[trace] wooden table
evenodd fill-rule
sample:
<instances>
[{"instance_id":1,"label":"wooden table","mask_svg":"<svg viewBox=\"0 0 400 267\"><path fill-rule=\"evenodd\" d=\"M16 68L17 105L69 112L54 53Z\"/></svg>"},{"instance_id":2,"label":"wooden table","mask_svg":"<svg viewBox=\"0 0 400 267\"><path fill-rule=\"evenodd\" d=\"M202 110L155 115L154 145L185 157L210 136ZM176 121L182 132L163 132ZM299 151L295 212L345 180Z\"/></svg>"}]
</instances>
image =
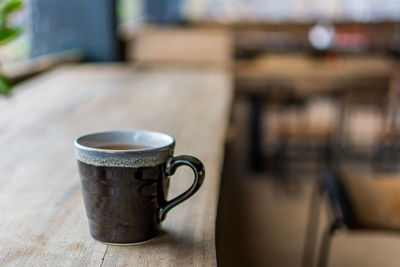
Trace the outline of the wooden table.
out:
<instances>
[{"instance_id":1,"label":"wooden table","mask_svg":"<svg viewBox=\"0 0 400 267\"><path fill-rule=\"evenodd\" d=\"M387 90L389 85L390 79L396 69L393 63L381 57L367 57L363 56L353 57L335 58L328 60L308 57L300 54L294 54L286 55L280 54L276 55L275 54L262 56L253 60L244 60L238 61L235 65L235 87L238 93L244 95L248 96L251 104L251 110L249 119L250 125L249 154L250 164L255 171L262 168L262 152L261 148L262 142L261 125L261 112L262 98L273 99L280 99L293 96L304 98L317 94L329 94L348 89L359 89L380 88Z\"/></svg>"},{"instance_id":2,"label":"wooden table","mask_svg":"<svg viewBox=\"0 0 400 267\"><path fill-rule=\"evenodd\" d=\"M304 55L299 54L285 55L268 55L262 56L253 60L242 60L237 62L235 68L235 77L237 88L240 93L248 93L262 95L269 95L273 93L281 94L285 92L284 90L289 90L298 95L305 95L319 93L329 93L338 89L344 89L355 85L360 87L360 82L365 81L362 85L368 84L372 81L382 81L389 78L395 70L393 63L385 58L368 56L340 57L330 59L314 58Z\"/></svg>"},{"instance_id":3,"label":"wooden table","mask_svg":"<svg viewBox=\"0 0 400 267\"><path fill-rule=\"evenodd\" d=\"M107 266L216 266L215 227L224 144L232 96L230 73L221 68L178 67L160 67L125 65L121 64L109 65L84 64L62 67L17 86L14 94L10 99L0 98L0 148L0 212L0 265L26 266ZM206 169L206 179L203 186L196 195L169 213L163 225L163 233L146 244L134 246L109 246L93 240L89 235L88 224L81 195L80 183L75 159L73 142L74 138L82 134L112 129L149 129L169 133L177 139L176 154L190 154L202 159ZM179 170L171 180L170 197L177 195L192 183L190 170Z\"/></svg>"},{"instance_id":4,"label":"wooden table","mask_svg":"<svg viewBox=\"0 0 400 267\"><path fill-rule=\"evenodd\" d=\"M220 26L198 26L187 27L159 26L147 26L142 28L130 38L133 40L128 45L128 59L138 62L165 63L174 63L178 62L183 63L225 66L230 66L232 60L233 40L231 32L228 28Z\"/></svg>"}]
</instances>

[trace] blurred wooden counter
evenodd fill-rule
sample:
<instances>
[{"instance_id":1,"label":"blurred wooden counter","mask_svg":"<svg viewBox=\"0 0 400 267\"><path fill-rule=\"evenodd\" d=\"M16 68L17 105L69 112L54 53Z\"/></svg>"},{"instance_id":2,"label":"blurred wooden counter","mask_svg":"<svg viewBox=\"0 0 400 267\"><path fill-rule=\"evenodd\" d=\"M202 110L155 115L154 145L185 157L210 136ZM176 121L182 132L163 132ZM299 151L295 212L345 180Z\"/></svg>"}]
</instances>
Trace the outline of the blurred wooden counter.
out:
<instances>
[{"instance_id":1,"label":"blurred wooden counter","mask_svg":"<svg viewBox=\"0 0 400 267\"><path fill-rule=\"evenodd\" d=\"M235 78L237 90L241 93L264 95L276 92L285 93L285 91L291 91L299 95L313 93L327 93L332 92L338 89L345 89L351 87L369 87L373 86L378 88L387 89L390 78L395 70L394 65L391 61L381 57L363 56L327 58L313 58L308 56L292 54L288 55L279 54L277 55L272 54L259 57L253 60L241 60L236 63L235 68Z\"/></svg>"},{"instance_id":2,"label":"blurred wooden counter","mask_svg":"<svg viewBox=\"0 0 400 267\"><path fill-rule=\"evenodd\" d=\"M224 66L230 66L232 60L233 40L231 30L226 27L210 26L167 27L153 26L148 25L130 37L131 41L128 45L128 59L135 62L166 63L183 63Z\"/></svg>"},{"instance_id":3,"label":"blurred wooden counter","mask_svg":"<svg viewBox=\"0 0 400 267\"><path fill-rule=\"evenodd\" d=\"M0 265L26 266L107 266L216 266L215 227L225 137L232 97L232 91L230 74L222 68L190 67L160 67L125 65L120 64L108 65L85 64L62 67L17 86L12 98L0 98L0 148L0 209L2 213L0 223ZM206 169L206 179L203 186L196 195L170 212L163 226L163 233L146 244L134 246L110 246L94 241L89 234L87 220L81 196L80 183L74 154L73 139L82 134L111 129L145 129L161 131L172 135L177 139L176 154L190 154L202 159ZM170 198L180 193L191 184L190 170L183 170L171 179Z\"/></svg>"}]
</instances>

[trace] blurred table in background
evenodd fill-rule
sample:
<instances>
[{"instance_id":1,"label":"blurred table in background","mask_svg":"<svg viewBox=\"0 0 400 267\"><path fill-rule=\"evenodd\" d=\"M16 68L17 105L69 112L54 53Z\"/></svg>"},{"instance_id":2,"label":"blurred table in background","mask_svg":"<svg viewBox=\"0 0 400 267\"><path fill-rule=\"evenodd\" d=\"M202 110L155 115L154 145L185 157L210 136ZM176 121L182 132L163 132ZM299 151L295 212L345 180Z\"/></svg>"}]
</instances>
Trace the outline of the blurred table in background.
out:
<instances>
[{"instance_id":1,"label":"blurred table in background","mask_svg":"<svg viewBox=\"0 0 400 267\"><path fill-rule=\"evenodd\" d=\"M248 60L238 60L235 65L235 86L237 93L248 97L251 104L251 112L249 120L251 133L249 141L250 145L251 164L256 169L261 168L262 146L265 133L261 134L261 106L263 102L296 101L301 102L301 99L309 99L314 96L333 96L340 99L340 105L344 105L351 100L359 101L368 98L373 101L382 108L395 105L389 101L390 90L396 88L390 85L396 71L396 64L386 58L370 56L342 56L338 55L330 57L316 58L300 54L267 54ZM386 101L385 105L381 105L382 99Z\"/></svg>"},{"instance_id":2,"label":"blurred table in background","mask_svg":"<svg viewBox=\"0 0 400 267\"><path fill-rule=\"evenodd\" d=\"M128 46L127 52L127 56L129 60L137 62L158 63L185 63L230 66L232 55L232 37L229 29L221 26L209 27L204 26L194 27L166 27L146 26L131 36L132 40Z\"/></svg>"},{"instance_id":3,"label":"blurred table in background","mask_svg":"<svg viewBox=\"0 0 400 267\"><path fill-rule=\"evenodd\" d=\"M330 58L315 58L300 54L285 55L267 54L266 55L258 57L253 60L239 60L235 65L235 73L236 85L239 93L251 93L265 95L270 95L275 88L277 94L285 93L284 89L290 90L294 93L299 95L311 93L311 94L333 92L338 89L343 89L350 86L357 87L371 85L371 82L387 82L395 70L392 62L384 58L380 57L363 56L347 57L338 56Z\"/></svg>"},{"instance_id":4,"label":"blurred table in background","mask_svg":"<svg viewBox=\"0 0 400 267\"><path fill-rule=\"evenodd\" d=\"M0 248L0 265L27 266L60 266L64 265L87 266L216 266L215 228L224 145L232 97L231 75L224 68L179 66L159 67L140 65L109 64L105 65L83 64L62 67L18 85L12 97L0 99L0 145L2 149L0 156L0 208L2 215L0 222L0 234L2 241ZM82 134L113 129L145 129L161 131L176 137L176 154L191 154L201 159L205 165L206 177L203 186L196 195L170 212L162 227L163 231L160 235L147 243L135 246L110 246L94 241L89 234L88 224L81 196L80 183L74 153L73 139ZM190 170L183 170L171 179L170 198L181 193L192 183Z\"/></svg>"}]
</instances>

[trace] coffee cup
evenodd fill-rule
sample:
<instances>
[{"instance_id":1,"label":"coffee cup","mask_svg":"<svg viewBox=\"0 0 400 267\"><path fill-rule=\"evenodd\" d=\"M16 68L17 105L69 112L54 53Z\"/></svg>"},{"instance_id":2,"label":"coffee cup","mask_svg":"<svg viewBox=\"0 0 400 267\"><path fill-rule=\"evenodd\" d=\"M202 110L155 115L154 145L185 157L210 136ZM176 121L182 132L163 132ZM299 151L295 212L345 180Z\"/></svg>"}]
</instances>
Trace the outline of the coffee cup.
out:
<instances>
[{"instance_id":1,"label":"coffee cup","mask_svg":"<svg viewBox=\"0 0 400 267\"><path fill-rule=\"evenodd\" d=\"M190 197L198 190L204 181L205 171L202 162L194 157L185 155L179 156L174 156L175 141L172 136L158 132L142 130L122 130L93 133L79 137L75 140L76 156L81 180L83 199L89 223L90 234L94 239L111 244L132 244L148 240L156 236L160 232L161 224L170 210ZM172 176L178 167L184 165L190 167L194 174L193 184L185 192L171 200L167 200L170 176Z\"/></svg>"}]
</instances>

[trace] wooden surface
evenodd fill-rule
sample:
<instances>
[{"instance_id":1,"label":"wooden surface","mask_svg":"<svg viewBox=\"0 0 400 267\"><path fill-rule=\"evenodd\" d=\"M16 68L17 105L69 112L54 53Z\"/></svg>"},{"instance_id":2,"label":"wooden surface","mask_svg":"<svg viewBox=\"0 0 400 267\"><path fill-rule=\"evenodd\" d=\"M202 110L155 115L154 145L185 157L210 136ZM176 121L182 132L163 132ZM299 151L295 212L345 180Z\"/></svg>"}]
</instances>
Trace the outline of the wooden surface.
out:
<instances>
[{"instance_id":1,"label":"wooden surface","mask_svg":"<svg viewBox=\"0 0 400 267\"><path fill-rule=\"evenodd\" d=\"M0 208L1 212L0 227L0 265L19 266L181 266L216 266L215 226L224 143L232 96L230 75L225 70L216 68L160 67L117 65L79 65L60 68L19 85L10 99L0 98L0 147ZM177 141L175 154L190 154L202 159L206 169L206 180L197 194L170 212L162 226L163 232L158 237L142 245L121 247L106 245L93 240L89 235L88 224L81 195L80 183L74 154L73 139L82 134L112 129L147 129L165 132L174 136ZM171 179L170 198L184 191L192 183L192 173L182 167Z\"/></svg>"},{"instance_id":2,"label":"wooden surface","mask_svg":"<svg viewBox=\"0 0 400 267\"><path fill-rule=\"evenodd\" d=\"M251 60L244 60L238 61L235 67L235 76L236 82L239 92L257 93L261 94L266 93L270 93L272 89L281 90L294 90L297 94L322 93L333 91L339 88L351 88L363 86L364 87L378 85L387 88L390 78L395 68L393 63L381 57L355 57L333 58L328 60L313 58L302 55L284 55L267 55Z\"/></svg>"},{"instance_id":3,"label":"wooden surface","mask_svg":"<svg viewBox=\"0 0 400 267\"><path fill-rule=\"evenodd\" d=\"M165 63L182 63L209 64L227 66L231 63L233 41L230 31L226 28L218 27L214 28L206 27L186 27L182 28L168 27L153 27L148 26L140 30L136 35L128 50L128 59L138 62Z\"/></svg>"}]
</instances>

